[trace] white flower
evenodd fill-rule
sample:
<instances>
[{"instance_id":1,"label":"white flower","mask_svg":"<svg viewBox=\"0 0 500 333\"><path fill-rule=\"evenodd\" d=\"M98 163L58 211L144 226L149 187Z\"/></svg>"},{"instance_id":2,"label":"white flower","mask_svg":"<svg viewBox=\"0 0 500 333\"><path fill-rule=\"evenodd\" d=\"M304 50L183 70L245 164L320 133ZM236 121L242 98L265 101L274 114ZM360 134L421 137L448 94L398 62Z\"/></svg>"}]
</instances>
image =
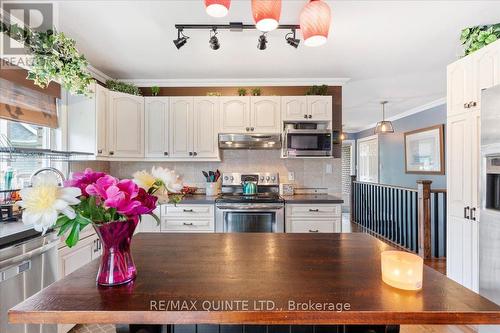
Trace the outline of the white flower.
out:
<instances>
[{"instance_id":1,"label":"white flower","mask_svg":"<svg viewBox=\"0 0 500 333\"><path fill-rule=\"evenodd\" d=\"M75 205L81 202L78 198L81 194L81 189L74 187L59 187L56 175L46 173L35 176L33 180L33 187L21 189L20 193L22 200L19 205L24 208L22 218L25 225L34 225L34 229L45 233L49 228L55 224L60 213L73 220L76 216L74 209L69 205Z\"/></svg>"},{"instance_id":2,"label":"white flower","mask_svg":"<svg viewBox=\"0 0 500 333\"><path fill-rule=\"evenodd\" d=\"M147 191L153 186L156 181L156 178L151 175L151 174L144 170L140 171L138 171L133 174L134 179L133 180L137 185Z\"/></svg>"},{"instance_id":3,"label":"white flower","mask_svg":"<svg viewBox=\"0 0 500 333\"><path fill-rule=\"evenodd\" d=\"M161 179L165 185L168 191L175 193L179 193L183 186L180 177L176 174L174 170L170 170L167 168L157 167L153 167L151 173L154 178Z\"/></svg>"}]
</instances>

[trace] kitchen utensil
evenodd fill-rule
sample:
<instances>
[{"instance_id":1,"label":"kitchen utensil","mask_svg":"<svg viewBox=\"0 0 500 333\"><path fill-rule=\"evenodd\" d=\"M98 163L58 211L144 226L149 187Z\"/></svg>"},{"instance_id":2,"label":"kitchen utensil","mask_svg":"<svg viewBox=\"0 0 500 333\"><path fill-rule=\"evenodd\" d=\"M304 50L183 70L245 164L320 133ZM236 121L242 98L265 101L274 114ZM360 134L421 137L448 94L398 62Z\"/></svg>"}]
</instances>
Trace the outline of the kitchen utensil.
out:
<instances>
[{"instance_id":1,"label":"kitchen utensil","mask_svg":"<svg viewBox=\"0 0 500 333\"><path fill-rule=\"evenodd\" d=\"M206 183L206 196L217 196L219 191L219 184L216 182L208 182L210 183Z\"/></svg>"},{"instance_id":2,"label":"kitchen utensil","mask_svg":"<svg viewBox=\"0 0 500 333\"><path fill-rule=\"evenodd\" d=\"M253 195L257 194L257 182L255 181L243 181L242 184L243 195Z\"/></svg>"},{"instance_id":3,"label":"kitchen utensil","mask_svg":"<svg viewBox=\"0 0 500 333\"><path fill-rule=\"evenodd\" d=\"M209 182L214 182L215 180L215 173L213 171L209 171Z\"/></svg>"},{"instance_id":4,"label":"kitchen utensil","mask_svg":"<svg viewBox=\"0 0 500 333\"><path fill-rule=\"evenodd\" d=\"M206 171L202 171L202 173L205 177L206 181L209 182L209 176L207 172Z\"/></svg>"},{"instance_id":5,"label":"kitchen utensil","mask_svg":"<svg viewBox=\"0 0 500 333\"><path fill-rule=\"evenodd\" d=\"M220 177L220 171L217 169L215 173L216 178L215 181L217 182Z\"/></svg>"}]
</instances>

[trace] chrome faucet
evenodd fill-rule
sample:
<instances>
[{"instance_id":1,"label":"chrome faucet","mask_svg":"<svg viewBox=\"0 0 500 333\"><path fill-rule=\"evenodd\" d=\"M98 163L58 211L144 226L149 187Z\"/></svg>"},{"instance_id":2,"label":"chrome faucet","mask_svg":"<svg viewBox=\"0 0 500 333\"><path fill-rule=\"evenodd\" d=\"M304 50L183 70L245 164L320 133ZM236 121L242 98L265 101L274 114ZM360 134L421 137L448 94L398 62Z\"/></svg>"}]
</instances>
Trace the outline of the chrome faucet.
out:
<instances>
[{"instance_id":1,"label":"chrome faucet","mask_svg":"<svg viewBox=\"0 0 500 333\"><path fill-rule=\"evenodd\" d=\"M56 168L52 167L44 167L39 169L34 172L33 173L30 178L30 186L34 185L33 184L33 178L39 174L43 172L48 171L52 172L56 174L60 180L60 182L58 185L62 186L64 181L66 180L65 176L61 171Z\"/></svg>"}]
</instances>

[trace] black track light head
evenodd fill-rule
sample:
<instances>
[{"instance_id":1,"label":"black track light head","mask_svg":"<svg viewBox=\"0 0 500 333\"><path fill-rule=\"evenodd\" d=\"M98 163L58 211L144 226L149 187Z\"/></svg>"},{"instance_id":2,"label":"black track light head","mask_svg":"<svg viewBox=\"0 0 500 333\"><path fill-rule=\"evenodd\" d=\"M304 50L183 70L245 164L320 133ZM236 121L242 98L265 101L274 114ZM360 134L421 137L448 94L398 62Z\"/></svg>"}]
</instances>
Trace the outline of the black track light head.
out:
<instances>
[{"instance_id":1,"label":"black track light head","mask_svg":"<svg viewBox=\"0 0 500 333\"><path fill-rule=\"evenodd\" d=\"M265 34L262 34L259 38L258 42L258 46L257 46L259 50L265 50L267 48L267 44L268 42L266 37Z\"/></svg>"},{"instance_id":2,"label":"black track light head","mask_svg":"<svg viewBox=\"0 0 500 333\"><path fill-rule=\"evenodd\" d=\"M220 44L218 39L216 35L218 34L216 30L216 28L214 28L213 31L214 34L210 36L209 43L210 48L214 50L218 50L220 48Z\"/></svg>"},{"instance_id":3,"label":"black track light head","mask_svg":"<svg viewBox=\"0 0 500 333\"><path fill-rule=\"evenodd\" d=\"M286 42L290 45L295 48L299 48L298 47L300 43L300 39L297 39L296 36L296 31L294 30L292 30L292 32L287 34L285 37Z\"/></svg>"},{"instance_id":4,"label":"black track light head","mask_svg":"<svg viewBox=\"0 0 500 333\"><path fill-rule=\"evenodd\" d=\"M186 36L182 33L182 29L179 29L178 31L178 35L177 39L173 40L173 42L177 49L179 49L187 43L187 39L190 38Z\"/></svg>"}]
</instances>

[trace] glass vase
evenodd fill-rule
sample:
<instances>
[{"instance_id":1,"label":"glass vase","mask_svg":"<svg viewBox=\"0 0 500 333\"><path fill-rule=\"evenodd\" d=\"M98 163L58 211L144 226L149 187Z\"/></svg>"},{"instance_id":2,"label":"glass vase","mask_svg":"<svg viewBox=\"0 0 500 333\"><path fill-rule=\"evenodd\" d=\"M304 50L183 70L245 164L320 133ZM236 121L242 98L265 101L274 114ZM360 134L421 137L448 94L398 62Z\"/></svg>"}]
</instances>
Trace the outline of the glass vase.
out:
<instances>
[{"instance_id":1,"label":"glass vase","mask_svg":"<svg viewBox=\"0 0 500 333\"><path fill-rule=\"evenodd\" d=\"M136 276L136 268L130 250L130 245L134 231L139 221L138 217L123 221L116 221L103 224L93 224L102 244L103 248L100 265L97 277L97 284L105 286L112 286L124 284L133 280Z\"/></svg>"}]
</instances>

